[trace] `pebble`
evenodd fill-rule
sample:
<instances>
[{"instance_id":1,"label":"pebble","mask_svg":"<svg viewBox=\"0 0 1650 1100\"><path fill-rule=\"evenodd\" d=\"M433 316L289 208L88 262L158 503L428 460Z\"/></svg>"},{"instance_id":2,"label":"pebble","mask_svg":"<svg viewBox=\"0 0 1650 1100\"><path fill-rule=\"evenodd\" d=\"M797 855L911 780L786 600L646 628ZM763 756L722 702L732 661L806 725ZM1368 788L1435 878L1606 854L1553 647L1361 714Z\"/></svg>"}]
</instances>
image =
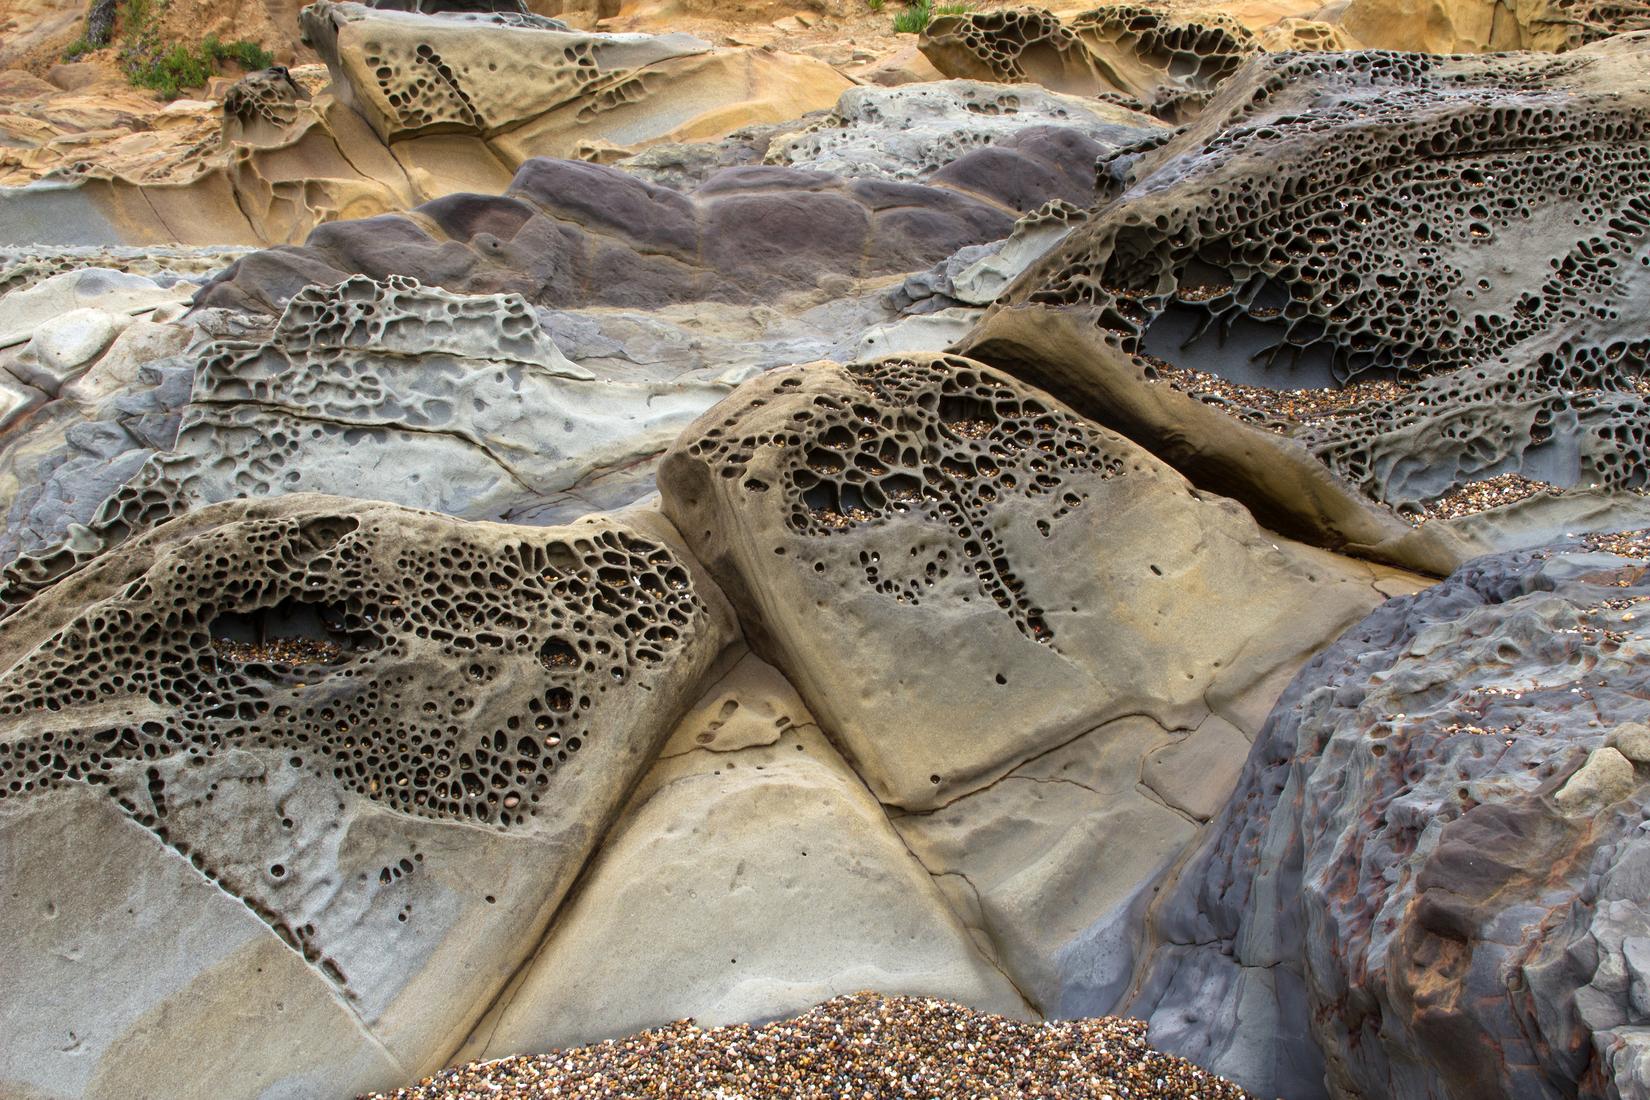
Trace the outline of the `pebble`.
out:
<instances>
[{"instance_id":1,"label":"pebble","mask_svg":"<svg viewBox=\"0 0 1650 1100\"><path fill-rule=\"evenodd\" d=\"M1145 1022L1111 1017L1030 1023L975 1011L940 999L884 996L868 992L835 998L793 1019L758 1026L741 1024L703 1030L688 1019L629 1037L543 1055L510 1057L446 1070L415 1085L362 1100L548 1100L563 1097L753 1100L780 1097L799 1100L959 1100L990 1097L1052 1100L1238 1100L1248 1095L1226 1080L1147 1046Z\"/></svg>"}]
</instances>

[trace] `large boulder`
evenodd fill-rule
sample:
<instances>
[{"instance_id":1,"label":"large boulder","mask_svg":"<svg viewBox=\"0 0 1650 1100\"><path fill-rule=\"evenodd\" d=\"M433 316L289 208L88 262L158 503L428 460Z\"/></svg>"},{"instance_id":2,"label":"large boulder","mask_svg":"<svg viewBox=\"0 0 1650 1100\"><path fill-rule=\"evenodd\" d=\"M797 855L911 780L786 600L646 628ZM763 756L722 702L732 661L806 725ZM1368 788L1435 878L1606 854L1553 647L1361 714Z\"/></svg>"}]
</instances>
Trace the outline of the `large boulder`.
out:
<instances>
[{"instance_id":1,"label":"large boulder","mask_svg":"<svg viewBox=\"0 0 1650 1100\"><path fill-rule=\"evenodd\" d=\"M1154 1040L1267 1095L1425 1098L1642 1096L1650 1085L1650 1008L1643 945L1650 941L1650 848L1642 825L1650 798L1650 711L1643 609L1650 601L1650 537L1640 531L1475 560L1436 588L1382 606L1310 664L1290 686L1255 745L1236 793L1153 917L1159 945L1132 1008L1151 1020Z\"/></svg>"},{"instance_id":2,"label":"large boulder","mask_svg":"<svg viewBox=\"0 0 1650 1100\"><path fill-rule=\"evenodd\" d=\"M1150 891L1235 780L1244 746L1299 663L1382 598L1379 571L1269 537L1231 503L1202 496L1146 452L1012 378L954 356L908 356L842 367L830 362L771 372L747 383L685 433L660 466L664 508L738 607L753 647L783 671L874 795L893 809L896 827L1033 1006L1046 1014L1102 1014L1124 993ZM1174 760L1213 779L1213 790L1155 767L1148 787L1138 782L1148 761Z\"/></svg>"},{"instance_id":3,"label":"large boulder","mask_svg":"<svg viewBox=\"0 0 1650 1100\"><path fill-rule=\"evenodd\" d=\"M303 495L201 508L105 555L7 619L0 649L0 922L9 940L0 968L13 1018L0 1039L0 1093L36 1097L165 1095L186 1098L349 1095L439 1068L529 955L584 861L734 633L725 604L655 513L547 529L471 523L391 506Z\"/></svg>"},{"instance_id":4,"label":"large boulder","mask_svg":"<svg viewBox=\"0 0 1650 1100\"><path fill-rule=\"evenodd\" d=\"M963 346L967 353L1025 377L1150 447L1200 484L1243 499L1269 526L1330 545L1443 574L1476 552L1544 542L1612 507L1645 510L1645 371L1650 349L1650 211L1642 198L1650 167L1650 34L1620 36L1567 54L1448 58L1370 53L1271 56L1254 61L1183 134L1157 150L1114 159L1103 171L1122 191L1022 276Z\"/></svg>"},{"instance_id":5,"label":"large boulder","mask_svg":"<svg viewBox=\"0 0 1650 1100\"><path fill-rule=\"evenodd\" d=\"M692 1017L701 1027L784 1016L836 995L867 989L942 997L1021 1017L1028 1009L1014 987L977 948L937 884L890 827L887 816L818 728L792 688L771 666L748 654L691 709L666 744L535 958L496 1015L481 1026L465 1057L492 1057L576 1045Z\"/></svg>"}]
</instances>

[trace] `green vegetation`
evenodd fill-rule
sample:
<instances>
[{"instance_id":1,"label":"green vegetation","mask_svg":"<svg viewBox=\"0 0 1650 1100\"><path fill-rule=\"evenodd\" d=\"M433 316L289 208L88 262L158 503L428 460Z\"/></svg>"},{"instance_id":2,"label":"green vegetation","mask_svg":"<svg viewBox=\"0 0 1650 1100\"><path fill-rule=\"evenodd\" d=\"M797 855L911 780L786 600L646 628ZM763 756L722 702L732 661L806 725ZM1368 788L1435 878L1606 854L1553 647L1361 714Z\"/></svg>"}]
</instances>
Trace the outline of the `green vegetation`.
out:
<instances>
[{"instance_id":1,"label":"green vegetation","mask_svg":"<svg viewBox=\"0 0 1650 1100\"><path fill-rule=\"evenodd\" d=\"M874 12L880 12L884 6L884 0L866 0L868 8Z\"/></svg>"},{"instance_id":2,"label":"green vegetation","mask_svg":"<svg viewBox=\"0 0 1650 1100\"><path fill-rule=\"evenodd\" d=\"M973 10L972 3L946 3L934 6L931 0L915 0L893 19L893 28L896 33L916 34L924 32L934 17L967 14Z\"/></svg>"},{"instance_id":3,"label":"green vegetation","mask_svg":"<svg viewBox=\"0 0 1650 1100\"><path fill-rule=\"evenodd\" d=\"M122 49L122 63L132 84L157 91L170 98L177 98L182 88L203 86L225 61L233 61L246 70L268 68L273 62L273 55L252 42L241 40L226 44L210 34L194 47L181 43L162 44L158 49Z\"/></svg>"},{"instance_id":4,"label":"green vegetation","mask_svg":"<svg viewBox=\"0 0 1650 1100\"><path fill-rule=\"evenodd\" d=\"M249 41L222 42L214 35L208 35L196 44L162 40L158 26L168 0L95 0L88 12L86 33L66 50L62 58L69 62L110 43L117 9L122 29L119 61L132 85L153 90L169 98L177 98L185 88L202 86L227 62L233 62L248 71L267 68L275 61L272 53Z\"/></svg>"},{"instance_id":5,"label":"green vegetation","mask_svg":"<svg viewBox=\"0 0 1650 1100\"><path fill-rule=\"evenodd\" d=\"M908 4L903 11L896 15L893 20L893 29L895 33L910 34L917 34L925 30L934 15L930 0L916 0L917 2Z\"/></svg>"}]
</instances>

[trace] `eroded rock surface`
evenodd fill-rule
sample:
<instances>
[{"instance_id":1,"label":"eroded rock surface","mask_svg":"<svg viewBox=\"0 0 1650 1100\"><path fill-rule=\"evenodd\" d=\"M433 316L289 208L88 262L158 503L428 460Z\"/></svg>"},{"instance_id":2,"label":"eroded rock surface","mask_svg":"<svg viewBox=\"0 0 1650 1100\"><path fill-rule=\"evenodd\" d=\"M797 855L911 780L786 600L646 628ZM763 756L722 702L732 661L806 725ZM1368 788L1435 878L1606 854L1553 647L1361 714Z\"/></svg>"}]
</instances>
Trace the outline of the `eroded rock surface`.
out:
<instances>
[{"instance_id":1,"label":"eroded rock surface","mask_svg":"<svg viewBox=\"0 0 1650 1100\"><path fill-rule=\"evenodd\" d=\"M1439 58L1373 53L1265 58L1253 62L1183 135L1156 151L1115 160L1109 170L1124 191L1030 269L965 345L969 352L1040 383L1161 453L1200 483L1242 498L1269 524L1439 573L1483 547L1538 544L1568 529L1599 497L1558 498L1547 490L1599 490L1611 505L1642 509L1646 367L1650 331L1642 301L1650 286L1650 211L1643 194L1650 163L1650 35L1625 35L1558 57ZM1454 519L1510 502L1518 507L1476 527Z\"/></svg>"},{"instance_id":2,"label":"eroded rock surface","mask_svg":"<svg viewBox=\"0 0 1650 1100\"><path fill-rule=\"evenodd\" d=\"M44 1007L10 1029L0 1081L27 1094L131 1095L164 1078L170 1095L209 1097L365 1089L441 1063L525 956L629 788L733 633L724 605L662 522L642 514L549 530L471 523L385 505L311 496L206 507L106 555L6 621L0 677L0 860L7 868L1 923L13 936L0 968L13 998ZM251 1046L241 1029L249 1007L267 1023Z\"/></svg>"},{"instance_id":3,"label":"eroded rock surface","mask_svg":"<svg viewBox=\"0 0 1650 1100\"><path fill-rule=\"evenodd\" d=\"M313 287L298 293L270 330L206 342L179 364L193 387L171 444L155 452L121 451L143 462L86 517L69 508L20 548L26 555L6 568L3 601L14 606L34 591L131 535L210 502L299 492L324 492L422 507L466 518L551 517L591 510L587 503L559 499L599 474L664 450L682 428L730 388L701 377L602 379L566 360L522 298L510 295L459 296L393 277L386 284L356 277L331 288ZM544 431L545 409L555 409L554 431Z\"/></svg>"},{"instance_id":4,"label":"eroded rock surface","mask_svg":"<svg viewBox=\"0 0 1650 1100\"><path fill-rule=\"evenodd\" d=\"M665 457L660 476L665 508L741 609L749 630L841 742L879 798L907 808L930 809L1114 717L1145 713L1167 726L1195 725L1213 696L1231 698L1301 652L1303 616L1335 632L1377 596L1370 586L1267 541L1234 507L1195 496L1178 476L1138 448L1009 377L962 358L925 356L767 372L691 427ZM1195 604L1202 629L1189 638L1179 628ZM956 729L975 731L959 744Z\"/></svg>"},{"instance_id":5,"label":"eroded rock surface","mask_svg":"<svg viewBox=\"0 0 1650 1100\"><path fill-rule=\"evenodd\" d=\"M1142 105L1161 117L1179 118L1196 112L1220 83L1262 48L1259 39L1241 22L1221 12L1144 4L1114 4L1092 9L1064 20L1039 7L948 15L935 19L924 33L921 50L947 76L1010 82L1029 81L1072 94L1112 96ZM1310 38L1293 37L1286 48L1311 48Z\"/></svg>"},{"instance_id":6,"label":"eroded rock surface","mask_svg":"<svg viewBox=\"0 0 1650 1100\"><path fill-rule=\"evenodd\" d=\"M823 735L791 687L770 666L747 654L685 717L665 745L573 899L496 1020L485 1022L465 1056L488 1057L574 1045L692 1016L702 1026L780 1016L846 991L870 988L949 997L1023 1018L1029 1011L1012 984L981 954L933 881L891 828L882 809Z\"/></svg>"},{"instance_id":7,"label":"eroded rock surface","mask_svg":"<svg viewBox=\"0 0 1650 1100\"><path fill-rule=\"evenodd\" d=\"M1556 1097L1566 1095L1638 1096L1649 1083L1639 944L1646 933L1645 776L1647 540L1641 531L1474 561L1437 588L1386 604L1311 663L1288 689L1257 743L1233 800L1154 918L1163 940L1134 1006L1152 1019L1154 1039L1225 1072L1258 1093L1306 1096L1336 1095Z\"/></svg>"},{"instance_id":8,"label":"eroded rock surface","mask_svg":"<svg viewBox=\"0 0 1650 1100\"><path fill-rule=\"evenodd\" d=\"M647 182L616 168L577 161L537 159L525 164L503 196L457 195L426 204L410 214L323 226L300 248L269 249L231 266L199 299L200 304L270 312L308 282L338 283L349 274L406 275L459 292L517 292L536 304L565 308L594 305L652 308L697 299L779 302L788 294L819 290L839 281L919 270L964 246L1006 237L1018 215L1056 197L1093 196L1092 160L1107 149L1074 128L1023 131L1012 144L973 150L948 164L923 184L848 178L772 165L726 168L687 194Z\"/></svg>"}]
</instances>

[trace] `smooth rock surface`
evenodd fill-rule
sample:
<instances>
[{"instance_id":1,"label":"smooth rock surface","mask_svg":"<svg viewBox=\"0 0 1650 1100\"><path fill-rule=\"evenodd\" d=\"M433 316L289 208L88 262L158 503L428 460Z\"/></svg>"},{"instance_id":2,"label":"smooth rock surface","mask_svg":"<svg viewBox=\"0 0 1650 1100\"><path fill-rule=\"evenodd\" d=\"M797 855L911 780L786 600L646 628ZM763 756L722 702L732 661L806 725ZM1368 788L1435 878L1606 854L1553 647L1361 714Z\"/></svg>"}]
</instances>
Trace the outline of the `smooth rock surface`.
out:
<instances>
[{"instance_id":1,"label":"smooth rock surface","mask_svg":"<svg viewBox=\"0 0 1650 1100\"><path fill-rule=\"evenodd\" d=\"M780 1017L833 996L866 988L943 997L998 1012L1024 1016L1027 1009L1009 981L980 954L941 893L894 832L881 808L821 734L796 695L770 667L747 655L678 726L543 946L497 1017L480 1029L466 1056L483 1057L581 1044L692 1016L701 1026Z\"/></svg>"}]
</instances>

